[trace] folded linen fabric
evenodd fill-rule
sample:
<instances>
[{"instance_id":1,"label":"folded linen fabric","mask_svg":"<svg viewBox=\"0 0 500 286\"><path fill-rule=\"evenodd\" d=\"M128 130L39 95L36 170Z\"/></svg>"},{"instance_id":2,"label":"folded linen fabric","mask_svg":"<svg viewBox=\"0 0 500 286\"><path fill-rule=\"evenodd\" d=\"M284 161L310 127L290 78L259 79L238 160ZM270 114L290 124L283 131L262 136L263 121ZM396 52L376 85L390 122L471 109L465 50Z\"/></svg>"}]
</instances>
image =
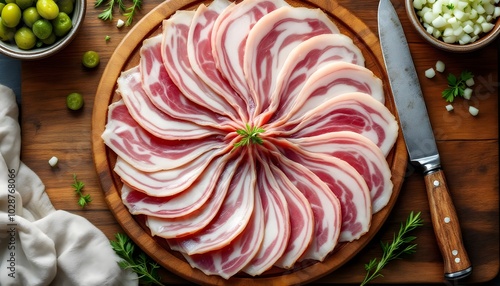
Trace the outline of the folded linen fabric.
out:
<instances>
[{"instance_id":1,"label":"folded linen fabric","mask_svg":"<svg viewBox=\"0 0 500 286\"><path fill-rule=\"evenodd\" d=\"M129 271L122 270L117 263L120 259L112 249L106 236L95 226L83 217L61 210L55 210L45 190L45 186L37 175L20 160L20 127L18 121L18 108L13 91L0 84L0 247L0 285L30 286L35 285L83 285L87 286L100 285L114 285L119 286L138 285L138 278L136 274Z\"/></svg>"}]
</instances>

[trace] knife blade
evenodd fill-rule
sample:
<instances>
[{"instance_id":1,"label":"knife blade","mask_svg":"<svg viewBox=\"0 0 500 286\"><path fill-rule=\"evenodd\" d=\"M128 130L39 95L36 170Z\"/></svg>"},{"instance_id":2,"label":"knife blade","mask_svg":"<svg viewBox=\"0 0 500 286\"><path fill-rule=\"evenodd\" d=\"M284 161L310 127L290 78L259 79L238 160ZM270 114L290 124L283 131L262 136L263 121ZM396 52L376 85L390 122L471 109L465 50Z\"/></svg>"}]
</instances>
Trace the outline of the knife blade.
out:
<instances>
[{"instance_id":1,"label":"knife blade","mask_svg":"<svg viewBox=\"0 0 500 286\"><path fill-rule=\"evenodd\" d=\"M378 29L382 52L402 131L409 155L410 163L422 170L424 177L430 208L431 218L436 238L444 263L444 277L449 280L456 280L468 276L472 271L472 266L463 243L460 225L446 182L445 176L442 169L438 150L417 74L401 22L390 0L381 0L378 9Z\"/></svg>"}]
</instances>

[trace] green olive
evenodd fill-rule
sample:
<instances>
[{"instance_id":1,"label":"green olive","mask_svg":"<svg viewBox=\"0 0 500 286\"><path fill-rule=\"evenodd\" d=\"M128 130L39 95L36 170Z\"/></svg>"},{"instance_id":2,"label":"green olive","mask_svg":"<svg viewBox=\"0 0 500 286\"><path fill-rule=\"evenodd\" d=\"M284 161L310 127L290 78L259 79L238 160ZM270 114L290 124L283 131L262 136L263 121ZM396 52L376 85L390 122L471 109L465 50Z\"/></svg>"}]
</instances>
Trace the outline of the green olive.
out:
<instances>
[{"instance_id":1,"label":"green olive","mask_svg":"<svg viewBox=\"0 0 500 286\"><path fill-rule=\"evenodd\" d=\"M5 41L9 41L14 39L15 29L13 28L7 27L0 22L0 40Z\"/></svg>"},{"instance_id":2,"label":"green olive","mask_svg":"<svg viewBox=\"0 0 500 286\"><path fill-rule=\"evenodd\" d=\"M33 24L38 20L42 18L35 7L29 7L23 11L23 21L28 27L32 28Z\"/></svg>"},{"instance_id":3,"label":"green olive","mask_svg":"<svg viewBox=\"0 0 500 286\"><path fill-rule=\"evenodd\" d=\"M29 7L33 6L33 4L34 0L16 0L15 2L19 7L22 10L24 10L28 8Z\"/></svg>"},{"instance_id":4,"label":"green olive","mask_svg":"<svg viewBox=\"0 0 500 286\"><path fill-rule=\"evenodd\" d=\"M53 29L52 25L48 20L44 19L39 19L33 24L32 29L32 30L36 37L42 40L48 38L52 33Z\"/></svg>"},{"instance_id":5,"label":"green olive","mask_svg":"<svg viewBox=\"0 0 500 286\"><path fill-rule=\"evenodd\" d=\"M43 18L50 20L54 19L58 16L59 12L59 8L55 2L54 0L37 0L36 5L38 12Z\"/></svg>"},{"instance_id":6,"label":"green olive","mask_svg":"<svg viewBox=\"0 0 500 286\"><path fill-rule=\"evenodd\" d=\"M63 12L69 15L73 12L74 8L74 0L59 0L57 3L60 12Z\"/></svg>"},{"instance_id":7,"label":"green olive","mask_svg":"<svg viewBox=\"0 0 500 286\"><path fill-rule=\"evenodd\" d=\"M100 62L100 57L98 53L94 51L88 51L84 53L82 59L82 63L85 67L90 68L95 68Z\"/></svg>"},{"instance_id":8,"label":"green olive","mask_svg":"<svg viewBox=\"0 0 500 286\"><path fill-rule=\"evenodd\" d=\"M71 18L65 13L64 12L60 12L55 19L52 20L53 29L56 36L61 37L67 34L71 29L73 27L72 24Z\"/></svg>"},{"instance_id":9,"label":"green olive","mask_svg":"<svg viewBox=\"0 0 500 286\"><path fill-rule=\"evenodd\" d=\"M54 33L51 33L47 38L43 39L41 39L41 41L43 44L50 45L54 43L55 43L55 42L57 38Z\"/></svg>"},{"instance_id":10,"label":"green olive","mask_svg":"<svg viewBox=\"0 0 500 286\"><path fill-rule=\"evenodd\" d=\"M82 108L84 104L84 100L82 95L80 93L74 92L72 93L71 93L67 96L66 101L67 107L72 110L78 110Z\"/></svg>"},{"instance_id":11,"label":"green olive","mask_svg":"<svg viewBox=\"0 0 500 286\"><path fill-rule=\"evenodd\" d=\"M14 3L9 3L5 5L5 6L2 10L1 14L2 22L6 27L14 28L18 25L21 19L22 14L21 13L21 9Z\"/></svg>"},{"instance_id":12,"label":"green olive","mask_svg":"<svg viewBox=\"0 0 500 286\"><path fill-rule=\"evenodd\" d=\"M6 4L7 3L1 3L0 1L0 14L1 16L1 11L2 11Z\"/></svg>"},{"instance_id":13,"label":"green olive","mask_svg":"<svg viewBox=\"0 0 500 286\"><path fill-rule=\"evenodd\" d=\"M36 37L32 31L32 30L27 27L20 27L15 33L14 39L15 39L16 44L20 49L27 50L32 49L35 45L37 41Z\"/></svg>"}]
</instances>

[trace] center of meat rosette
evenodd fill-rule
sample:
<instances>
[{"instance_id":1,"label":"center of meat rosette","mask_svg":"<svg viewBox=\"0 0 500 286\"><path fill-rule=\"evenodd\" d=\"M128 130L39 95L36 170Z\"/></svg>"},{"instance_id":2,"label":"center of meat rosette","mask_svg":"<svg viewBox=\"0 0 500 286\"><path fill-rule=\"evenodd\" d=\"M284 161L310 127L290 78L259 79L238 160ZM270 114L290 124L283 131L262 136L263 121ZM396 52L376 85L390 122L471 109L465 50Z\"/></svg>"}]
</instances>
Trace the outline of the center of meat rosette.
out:
<instances>
[{"instance_id":1,"label":"center of meat rosette","mask_svg":"<svg viewBox=\"0 0 500 286\"><path fill-rule=\"evenodd\" d=\"M263 144L263 140L259 135L265 131L263 128L255 126L251 126L247 123L244 128L236 130L236 133L240 136L240 140L234 144L234 148L245 146L252 144L257 144L261 145Z\"/></svg>"}]
</instances>

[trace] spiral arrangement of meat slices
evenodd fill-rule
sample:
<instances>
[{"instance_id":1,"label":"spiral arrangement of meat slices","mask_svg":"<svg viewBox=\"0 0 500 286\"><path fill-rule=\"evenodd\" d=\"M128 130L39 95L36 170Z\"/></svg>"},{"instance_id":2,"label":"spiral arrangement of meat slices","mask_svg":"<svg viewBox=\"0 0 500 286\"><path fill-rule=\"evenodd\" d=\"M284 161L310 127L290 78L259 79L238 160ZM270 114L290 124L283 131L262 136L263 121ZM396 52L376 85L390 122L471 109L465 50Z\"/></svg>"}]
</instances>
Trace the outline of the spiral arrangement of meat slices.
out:
<instances>
[{"instance_id":1,"label":"spiral arrangement of meat slices","mask_svg":"<svg viewBox=\"0 0 500 286\"><path fill-rule=\"evenodd\" d=\"M386 158L396 140L398 128L395 118L385 106L381 80L365 67L362 53L321 10L290 6L283 0L245 0L238 3L216 0L207 6L202 4L194 11L179 11L164 21L162 33L144 40L140 53L140 64L123 72L117 82L117 92L122 98L109 106L107 123L102 139L119 156L114 169L123 181L122 198L131 213L144 215L152 235L164 238L172 249L180 252L191 265L209 275L219 275L227 279L240 272L255 276L273 267L288 269L305 259L324 260L340 242L348 242L358 239L369 230L372 215L386 206L392 194L391 173Z\"/></svg>"}]
</instances>

